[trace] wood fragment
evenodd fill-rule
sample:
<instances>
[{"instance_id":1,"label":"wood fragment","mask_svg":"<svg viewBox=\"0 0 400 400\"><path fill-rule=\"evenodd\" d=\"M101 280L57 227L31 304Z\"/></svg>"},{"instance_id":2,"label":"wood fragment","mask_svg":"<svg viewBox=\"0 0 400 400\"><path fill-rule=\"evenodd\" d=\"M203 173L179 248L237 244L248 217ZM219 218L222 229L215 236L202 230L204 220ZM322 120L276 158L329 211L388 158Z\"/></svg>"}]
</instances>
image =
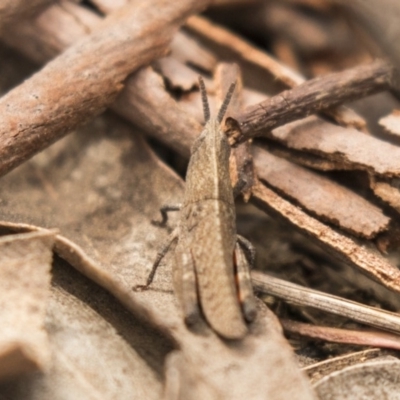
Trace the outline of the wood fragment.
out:
<instances>
[{"instance_id":1,"label":"wood fragment","mask_svg":"<svg viewBox=\"0 0 400 400\"><path fill-rule=\"evenodd\" d=\"M338 343L353 344L363 346L370 346L400 350L400 339L398 335L390 334L379 331L367 331L343 329L321 326L317 326L286 319L281 319L280 321L285 332L296 334L319 340Z\"/></svg>"},{"instance_id":2,"label":"wood fragment","mask_svg":"<svg viewBox=\"0 0 400 400\"><path fill-rule=\"evenodd\" d=\"M275 215L289 222L292 226L309 236L316 239L317 243L334 256L354 267L377 282L400 294L400 271L386 259L371 249L364 245L360 245L354 240L344 235L337 232L321 222L306 214L298 208L287 201L283 199L274 192L261 184L256 184L253 189L253 193L252 202L259 207L268 213Z\"/></svg>"},{"instance_id":3,"label":"wood fragment","mask_svg":"<svg viewBox=\"0 0 400 400\"><path fill-rule=\"evenodd\" d=\"M4 236L0 238L0 322L1 327L0 336L0 380L9 379L19 375L36 369L45 370L50 362L50 346L47 335L44 329L47 302L50 292L50 273L52 257L52 248L55 236L53 231L42 230L35 232Z\"/></svg>"},{"instance_id":4,"label":"wood fragment","mask_svg":"<svg viewBox=\"0 0 400 400\"><path fill-rule=\"evenodd\" d=\"M176 4L160 1L156 4L145 2L141 5L137 3L129 5L106 18L94 32L71 47L60 56L48 64L38 73L0 99L0 110L3 116L0 126L0 174L4 174L56 140L76 126L88 120L105 109L122 89L127 75L165 52L174 32L189 14L203 8L208 3L189 0Z\"/></svg>"},{"instance_id":5,"label":"wood fragment","mask_svg":"<svg viewBox=\"0 0 400 400\"><path fill-rule=\"evenodd\" d=\"M312 79L290 90L285 91L257 105L249 107L240 115L227 119L226 132L234 145L259 135L264 131L270 131L282 125L320 111L382 91L390 88L389 80L393 68L386 62L379 60L367 65L355 67L342 72L334 73Z\"/></svg>"},{"instance_id":6,"label":"wood fragment","mask_svg":"<svg viewBox=\"0 0 400 400\"><path fill-rule=\"evenodd\" d=\"M251 274L253 283L255 289L262 293L269 294L278 297L291 304L298 306L315 308L332 314L339 315L370 326L392 332L398 334L400 333L400 316L396 313L368 306L362 304L298 285L254 270Z\"/></svg>"},{"instance_id":7,"label":"wood fragment","mask_svg":"<svg viewBox=\"0 0 400 400\"><path fill-rule=\"evenodd\" d=\"M387 177L394 177L400 175L400 147L353 129L333 125L314 116L312 116L282 126L265 135L274 140L275 140L293 150L310 153L334 162L341 169L346 169L363 170L375 175L379 175Z\"/></svg>"},{"instance_id":8,"label":"wood fragment","mask_svg":"<svg viewBox=\"0 0 400 400\"><path fill-rule=\"evenodd\" d=\"M198 87L198 74L192 69L188 67L171 56L167 56L156 60L153 64L155 70L160 73L167 81L172 90L176 90L180 91L187 92L196 87Z\"/></svg>"},{"instance_id":9,"label":"wood fragment","mask_svg":"<svg viewBox=\"0 0 400 400\"><path fill-rule=\"evenodd\" d=\"M383 126L388 133L398 136L400 136L400 110L394 110L392 113L386 116L381 118L379 121L379 125Z\"/></svg>"},{"instance_id":10,"label":"wood fragment","mask_svg":"<svg viewBox=\"0 0 400 400\"><path fill-rule=\"evenodd\" d=\"M369 239L375 237L378 233L388 229L389 220L380 209L349 189L307 169L275 156L255 145L253 153L259 179L263 181L299 204L312 214L316 214L319 219L335 224L345 231Z\"/></svg>"}]
</instances>

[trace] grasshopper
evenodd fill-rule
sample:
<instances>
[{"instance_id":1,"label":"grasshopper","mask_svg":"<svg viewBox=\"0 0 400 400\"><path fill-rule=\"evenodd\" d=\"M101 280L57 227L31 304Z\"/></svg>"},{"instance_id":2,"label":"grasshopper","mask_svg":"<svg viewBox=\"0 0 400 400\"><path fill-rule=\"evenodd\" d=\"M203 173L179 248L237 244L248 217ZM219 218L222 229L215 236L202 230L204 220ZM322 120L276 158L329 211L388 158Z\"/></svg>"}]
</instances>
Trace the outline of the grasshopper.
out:
<instances>
[{"instance_id":1,"label":"grasshopper","mask_svg":"<svg viewBox=\"0 0 400 400\"><path fill-rule=\"evenodd\" d=\"M172 245L177 242L175 250L174 288L177 295L187 324L192 326L200 317L202 312L210 326L221 336L228 339L241 339L247 332L246 321L250 322L255 316L256 308L250 280L248 258L254 259L254 252L250 243L236 234L236 218L234 200L229 171L230 145L220 126L235 88L235 82L230 86L217 117L211 118L204 81L199 76L205 123L205 127L193 144L186 177L186 184L183 205L164 206L161 210L163 225L167 220L167 212L180 210L180 222L158 254L145 285L138 287L147 289L153 280L157 267Z\"/></svg>"}]
</instances>

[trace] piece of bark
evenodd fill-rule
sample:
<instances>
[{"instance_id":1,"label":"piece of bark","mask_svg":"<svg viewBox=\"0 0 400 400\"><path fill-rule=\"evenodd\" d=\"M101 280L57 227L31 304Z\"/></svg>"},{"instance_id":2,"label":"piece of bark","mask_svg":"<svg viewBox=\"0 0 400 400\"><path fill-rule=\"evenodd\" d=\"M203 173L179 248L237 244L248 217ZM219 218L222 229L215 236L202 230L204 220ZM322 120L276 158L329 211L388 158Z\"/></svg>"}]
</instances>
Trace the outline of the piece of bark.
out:
<instances>
[{"instance_id":1,"label":"piece of bark","mask_svg":"<svg viewBox=\"0 0 400 400\"><path fill-rule=\"evenodd\" d=\"M174 4L161 0L155 4L146 2L129 5L106 18L95 31L68 49L60 56L48 64L38 73L0 99L0 107L3 117L0 126L0 174L4 174L56 140L72 128L88 120L105 109L122 89L127 75L165 52L174 32L189 14L202 9L208 3L190 0Z\"/></svg>"},{"instance_id":2,"label":"piece of bark","mask_svg":"<svg viewBox=\"0 0 400 400\"><path fill-rule=\"evenodd\" d=\"M133 122L142 129L159 140L166 144L179 153L188 158L190 155L190 149L194 140L202 130L202 124L194 117L188 114L181 108L165 89L161 77L150 68L146 68L140 70L129 78L125 89L118 97L112 107L120 115Z\"/></svg>"},{"instance_id":3,"label":"piece of bark","mask_svg":"<svg viewBox=\"0 0 400 400\"><path fill-rule=\"evenodd\" d=\"M167 81L172 90L178 90L186 92L198 86L198 74L192 69L186 66L174 58L169 56L170 57L164 57L157 60L153 63L155 70L161 74Z\"/></svg>"},{"instance_id":4,"label":"piece of bark","mask_svg":"<svg viewBox=\"0 0 400 400\"><path fill-rule=\"evenodd\" d=\"M330 74L312 79L290 90L285 91L257 105L249 107L241 114L232 118L227 118L226 132L232 142L236 144L260 135L264 131L270 131L282 125L320 111L376 93L390 88L389 80L392 73L392 65L382 61L376 61L370 64L356 67L340 72Z\"/></svg>"},{"instance_id":5,"label":"piece of bark","mask_svg":"<svg viewBox=\"0 0 400 400\"><path fill-rule=\"evenodd\" d=\"M51 292L47 304L46 322L45 326L48 333L52 356L48 367L43 373L20 377L6 384L0 385L0 393L4 398L18 400L29 400L33 399L50 400L59 399L68 400L79 399L102 400L121 399L160 399L162 394L162 364L166 351L171 350L161 336L139 322L110 295L76 271L63 260L56 258L53 267L53 275Z\"/></svg>"},{"instance_id":6,"label":"piece of bark","mask_svg":"<svg viewBox=\"0 0 400 400\"><path fill-rule=\"evenodd\" d=\"M371 239L381 232L388 229L390 219L383 214L382 210L352 191L314 172L275 156L255 145L253 152L255 164L259 178L288 197L311 213L316 215L320 220L333 223L345 231L364 238Z\"/></svg>"},{"instance_id":7,"label":"piece of bark","mask_svg":"<svg viewBox=\"0 0 400 400\"><path fill-rule=\"evenodd\" d=\"M210 40L225 49L230 49L239 60L243 60L257 66L269 75L271 75L272 79L281 83L286 88L292 88L305 82L307 80L296 71L283 64L265 52L260 50L254 46L233 33L199 16L194 16L189 18L186 25L189 29L197 34ZM344 126L351 127L362 130L366 129L366 121L352 110L344 106L340 106L328 110L324 110L325 113L335 119L336 122Z\"/></svg>"},{"instance_id":8,"label":"piece of bark","mask_svg":"<svg viewBox=\"0 0 400 400\"><path fill-rule=\"evenodd\" d=\"M350 167L348 168L339 161L327 159L322 156L318 156L317 154L308 153L291 149L277 142L270 140L262 140L258 145L266 149L271 153L279 157L286 159L291 162L315 169L321 171L325 171L342 170L351 169Z\"/></svg>"},{"instance_id":9,"label":"piece of bark","mask_svg":"<svg viewBox=\"0 0 400 400\"><path fill-rule=\"evenodd\" d=\"M370 175L370 186L374 193L374 194L387 203L398 212L400 213L400 195L399 184L398 179L395 178L391 180L381 180Z\"/></svg>"},{"instance_id":10,"label":"piece of bark","mask_svg":"<svg viewBox=\"0 0 400 400\"><path fill-rule=\"evenodd\" d=\"M251 333L242 341L226 343L204 324L194 333L186 327L172 291L171 258L167 258L148 291L134 292L132 287L145 281L160 245L167 235L164 229L151 225L151 220L157 218L161 204L178 202L182 195L183 182L157 159L137 133L116 119L97 119L89 129L69 136L2 178L1 197L7 206L2 207L1 214L2 226L9 229L21 229L21 222L60 227L55 247L58 254L91 279L110 291L127 309L156 327L175 344L176 350L167 357L166 386L168 393L176 392L176 379L180 384L179 399L259 398L282 399L292 396L302 399L314 399L308 384L295 366L292 353L281 333L273 314L260 304L257 319L250 327ZM176 216L169 221L172 225L178 221ZM281 384L284 376L288 384Z\"/></svg>"},{"instance_id":11,"label":"piece of bark","mask_svg":"<svg viewBox=\"0 0 400 400\"><path fill-rule=\"evenodd\" d=\"M346 236L335 231L326 225L312 217L306 214L297 207L283 199L274 192L261 184L256 184L253 188L253 196L251 199L254 204L268 213L282 218L291 224L291 225L305 234L315 239L320 246L334 256L362 272L377 282L400 294L400 271L386 259L371 249L359 244L354 240Z\"/></svg>"},{"instance_id":12,"label":"piece of bark","mask_svg":"<svg viewBox=\"0 0 400 400\"><path fill-rule=\"evenodd\" d=\"M50 348L47 335L44 329L45 317L47 301L50 293L50 273L52 257L52 248L55 236L55 232L44 230L36 232L0 237L0 327L0 380L9 379L23 373L30 372L36 369L45 370L48 366L50 359Z\"/></svg>"},{"instance_id":13,"label":"piece of bark","mask_svg":"<svg viewBox=\"0 0 400 400\"><path fill-rule=\"evenodd\" d=\"M285 319L279 319L285 332L299 335L318 340L322 340L330 342L352 344L363 346L370 346L384 348L388 348L400 350L400 339L398 335L390 334L379 331L366 331L342 329L337 328L313 325Z\"/></svg>"},{"instance_id":14,"label":"piece of bark","mask_svg":"<svg viewBox=\"0 0 400 400\"><path fill-rule=\"evenodd\" d=\"M379 120L379 125L383 126L388 133L398 136L400 136L400 110L394 110L392 113L384 117Z\"/></svg>"},{"instance_id":15,"label":"piece of bark","mask_svg":"<svg viewBox=\"0 0 400 400\"><path fill-rule=\"evenodd\" d=\"M281 143L293 150L312 153L342 165L344 169L364 170L373 174L388 177L400 176L400 149L399 147L356 130L333 125L313 116L304 119L287 124L268 133L268 137Z\"/></svg>"}]
</instances>

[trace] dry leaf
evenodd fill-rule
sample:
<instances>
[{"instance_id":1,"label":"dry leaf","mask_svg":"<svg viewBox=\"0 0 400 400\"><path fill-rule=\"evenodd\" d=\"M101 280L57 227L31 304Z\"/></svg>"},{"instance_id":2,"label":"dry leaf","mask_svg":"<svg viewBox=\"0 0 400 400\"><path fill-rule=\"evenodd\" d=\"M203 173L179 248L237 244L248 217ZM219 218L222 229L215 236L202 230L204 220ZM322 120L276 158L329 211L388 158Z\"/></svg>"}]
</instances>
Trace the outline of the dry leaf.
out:
<instances>
[{"instance_id":1,"label":"dry leaf","mask_svg":"<svg viewBox=\"0 0 400 400\"><path fill-rule=\"evenodd\" d=\"M54 241L55 233L51 231L42 230L37 232L4 236L0 238L0 324L1 328L0 333L0 380L8 379L22 373L37 369L43 370L48 366L50 355L50 349L47 335L44 329L44 321L47 301L50 293L50 272L52 256L52 246Z\"/></svg>"},{"instance_id":2,"label":"dry leaf","mask_svg":"<svg viewBox=\"0 0 400 400\"><path fill-rule=\"evenodd\" d=\"M345 368L339 372L329 375L316 383L314 387L318 395L320 400L351 400L362 400L391 399L395 400L400 398L398 389L400 381L400 361L391 359L382 361L374 361Z\"/></svg>"},{"instance_id":3,"label":"dry leaf","mask_svg":"<svg viewBox=\"0 0 400 400\"><path fill-rule=\"evenodd\" d=\"M75 271L64 261L56 258L53 273L53 285L47 306L46 327L52 352L51 361L44 373L29 374L0 387L0 397L17 400L38 399L42 400L105 399L159 399L162 391L161 363L168 347L159 335L141 324L107 293Z\"/></svg>"}]
</instances>

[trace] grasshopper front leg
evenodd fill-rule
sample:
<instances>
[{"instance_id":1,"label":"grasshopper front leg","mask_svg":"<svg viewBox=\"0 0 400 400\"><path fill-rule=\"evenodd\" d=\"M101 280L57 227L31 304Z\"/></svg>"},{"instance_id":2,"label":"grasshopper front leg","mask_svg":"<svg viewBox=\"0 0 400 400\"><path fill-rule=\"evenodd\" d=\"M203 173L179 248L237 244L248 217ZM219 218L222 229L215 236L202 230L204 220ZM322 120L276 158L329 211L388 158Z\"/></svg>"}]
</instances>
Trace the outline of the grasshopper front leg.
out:
<instances>
[{"instance_id":1,"label":"grasshopper front leg","mask_svg":"<svg viewBox=\"0 0 400 400\"><path fill-rule=\"evenodd\" d=\"M178 211L182 208L182 204L180 203L176 203L178 204L169 204L163 205L160 209L162 220L160 221L153 220L152 223L157 226L163 227L167 225L168 219L168 213L172 211Z\"/></svg>"},{"instance_id":2,"label":"grasshopper front leg","mask_svg":"<svg viewBox=\"0 0 400 400\"><path fill-rule=\"evenodd\" d=\"M136 285L133 290L146 290L151 284L153 280L157 270L162 260L168 252L172 245L177 241L179 234L179 228L176 228L169 236L166 241L163 245L158 253L151 270L149 274L145 285Z\"/></svg>"}]
</instances>

